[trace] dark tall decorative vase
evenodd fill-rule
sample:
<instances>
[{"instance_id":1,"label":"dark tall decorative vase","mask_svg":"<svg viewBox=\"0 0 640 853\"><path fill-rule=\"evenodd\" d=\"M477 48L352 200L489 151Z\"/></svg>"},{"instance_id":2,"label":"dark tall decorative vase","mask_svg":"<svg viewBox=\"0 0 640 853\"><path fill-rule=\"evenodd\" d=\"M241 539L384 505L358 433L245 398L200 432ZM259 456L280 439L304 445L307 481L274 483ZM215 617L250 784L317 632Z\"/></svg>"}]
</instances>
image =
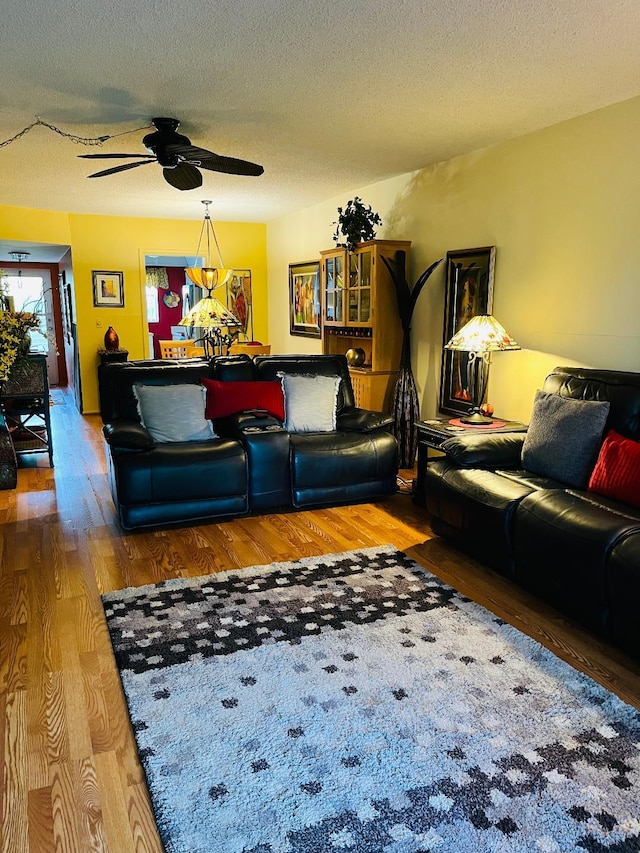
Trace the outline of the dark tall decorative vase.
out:
<instances>
[{"instance_id":1,"label":"dark tall decorative vase","mask_svg":"<svg viewBox=\"0 0 640 853\"><path fill-rule=\"evenodd\" d=\"M115 352L119 350L119 338L115 329L111 326L109 326L104 336L104 347L106 351L111 352Z\"/></svg>"},{"instance_id":2,"label":"dark tall decorative vase","mask_svg":"<svg viewBox=\"0 0 640 853\"><path fill-rule=\"evenodd\" d=\"M415 425L419 418L419 407L417 390L411 366L410 328L404 332L401 357L398 374L394 388L392 402L392 414L394 418L394 431L399 447L399 468L412 468L414 463L417 449L417 431Z\"/></svg>"},{"instance_id":3,"label":"dark tall decorative vase","mask_svg":"<svg viewBox=\"0 0 640 853\"><path fill-rule=\"evenodd\" d=\"M410 288L406 280L405 267L405 252L397 251L393 262L383 256L382 259L390 273L396 289L397 304L403 332L403 341L398 375L394 388L392 403L392 414L394 418L394 433L398 441L400 458L399 463L400 468L413 468L417 447L417 436L416 423L419 419L419 406L416 386L411 367L411 321L416 302L421 291L432 272L441 264L443 259L436 261L420 275L414 287Z\"/></svg>"}]
</instances>

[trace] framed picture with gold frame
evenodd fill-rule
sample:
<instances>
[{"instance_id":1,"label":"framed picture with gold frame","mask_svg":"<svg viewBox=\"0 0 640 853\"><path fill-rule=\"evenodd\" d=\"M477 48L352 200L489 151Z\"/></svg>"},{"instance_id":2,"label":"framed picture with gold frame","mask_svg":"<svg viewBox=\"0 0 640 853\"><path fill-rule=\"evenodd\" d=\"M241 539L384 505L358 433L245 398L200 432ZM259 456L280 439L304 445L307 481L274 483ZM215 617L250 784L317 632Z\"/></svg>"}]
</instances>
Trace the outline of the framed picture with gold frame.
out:
<instances>
[{"instance_id":1,"label":"framed picture with gold frame","mask_svg":"<svg viewBox=\"0 0 640 853\"><path fill-rule=\"evenodd\" d=\"M290 334L299 336L321 338L320 272L320 261L315 261L289 264L290 327Z\"/></svg>"},{"instance_id":2,"label":"framed picture with gold frame","mask_svg":"<svg viewBox=\"0 0 640 853\"><path fill-rule=\"evenodd\" d=\"M449 251L446 256L445 306L439 408L441 412L455 415L466 414L471 404L471 390L469 386L468 353L443 349L455 333L475 315L492 312L496 247L491 246L472 249Z\"/></svg>"}]
</instances>

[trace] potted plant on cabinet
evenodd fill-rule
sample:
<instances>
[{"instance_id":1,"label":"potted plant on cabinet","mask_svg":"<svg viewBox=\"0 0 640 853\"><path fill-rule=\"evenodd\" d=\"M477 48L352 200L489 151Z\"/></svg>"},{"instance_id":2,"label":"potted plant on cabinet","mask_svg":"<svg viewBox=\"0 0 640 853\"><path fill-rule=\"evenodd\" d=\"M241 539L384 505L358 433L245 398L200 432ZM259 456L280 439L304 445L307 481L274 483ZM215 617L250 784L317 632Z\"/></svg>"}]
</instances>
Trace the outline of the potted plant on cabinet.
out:
<instances>
[{"instance_id":1,"label":"potted plant on cabinet","mask_svg":"<svg viewBox=\"0 0 640 853\"><path fill-rule=\"evenodd\" d=\"M338 219L332 223L336 228L333 238L337 245L345 245L348 251L353 251L358 243L371 240L375 237L375 226L382 225L382 219L370 206L366 206L358 196L348 201L344 208L338 207Z\"/></svg>"}]
</instances>

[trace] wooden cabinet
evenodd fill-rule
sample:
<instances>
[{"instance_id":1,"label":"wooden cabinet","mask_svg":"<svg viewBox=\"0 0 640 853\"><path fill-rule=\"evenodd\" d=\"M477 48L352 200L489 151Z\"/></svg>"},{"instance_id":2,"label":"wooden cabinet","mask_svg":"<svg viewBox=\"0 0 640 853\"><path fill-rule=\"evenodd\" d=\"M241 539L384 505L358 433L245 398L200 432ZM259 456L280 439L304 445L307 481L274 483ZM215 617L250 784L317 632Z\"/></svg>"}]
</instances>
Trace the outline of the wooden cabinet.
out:
<instances>
[{"instance_id":1,"label":"wooden cabinet","mask_svg":"<svg viewBox=\"0 0 640 853\"><path fill-rule=\"evenodd\" d=\"M344 355L349 349L360 348L366 353L364 366L349 368L357 406L382 411L389 411L392 391L400 359L402 332L397 308L395 287L388 271L382 260L383 255L393 261L396 251L404 251L408 266L410 241L374 240L359 244L351 254L345 249L335 248L321 252L322 328L323 353Z\"/></svg>"},{"instance_id":2,"label":"wooden cabinet","mask_svg":"<svg viewBox=\"0 0 640 853\"><path fill-rule=\"evenodd\" d=\"M321 252L321 283L324 325L339 327L345 325L346 321L345 306L345 275L347 252L338 248L337 250Z\"/></svg>"}]
</instances>

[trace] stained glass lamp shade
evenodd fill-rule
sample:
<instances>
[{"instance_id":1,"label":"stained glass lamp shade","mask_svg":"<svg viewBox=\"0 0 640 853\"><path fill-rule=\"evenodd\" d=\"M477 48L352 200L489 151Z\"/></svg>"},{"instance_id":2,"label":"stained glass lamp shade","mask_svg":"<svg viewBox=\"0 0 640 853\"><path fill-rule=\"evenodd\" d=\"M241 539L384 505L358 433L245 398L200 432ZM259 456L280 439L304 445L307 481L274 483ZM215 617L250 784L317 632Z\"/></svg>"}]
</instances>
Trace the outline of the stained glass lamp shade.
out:
<instances>
[{"instance_id":1,"label":"stained glass lamp shade","mask_svg":"<svg viewBox=\"0 0 640 853\"><path fill-rule=\"evenodd\" d=\"M219 301L209 289L207 296L200 300L185 316L178 325L194 328L202 328L204 332L202 340L207 356L213 355L217 349L221 350L224 345L229 345L233 339L233 334L229 334L229 329L239 330L242 325L236 316Z\"/></svg>"},{"instance_id":2,"label":"stained glass lamp shade","mask_svg":"<svg viewBox=\"0 0 640 853\"><path fill-rule=\"evenodd\" d=\"M486 391L490 358L491 352L520 350L520 346L515 341L492 315L484 314L475 316L458 331L445 346L446 349L468 353L468 365L472 406L467 416L460 418L461 422L476 425L491 423L491 418L485 417L481 411Z\"/></svg>"}]
</instances>

